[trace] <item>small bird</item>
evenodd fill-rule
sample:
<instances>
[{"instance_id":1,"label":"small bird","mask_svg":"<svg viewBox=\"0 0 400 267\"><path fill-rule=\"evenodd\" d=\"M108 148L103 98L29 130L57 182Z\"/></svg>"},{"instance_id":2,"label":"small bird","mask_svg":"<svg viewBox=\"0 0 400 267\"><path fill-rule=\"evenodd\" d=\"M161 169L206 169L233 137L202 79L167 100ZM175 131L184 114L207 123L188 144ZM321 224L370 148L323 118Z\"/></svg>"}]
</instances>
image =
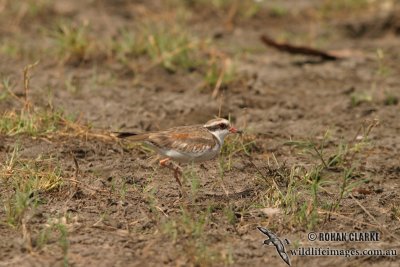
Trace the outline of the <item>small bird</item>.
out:
<instances>
[{"instance_id":1,"label":"small bird","mask_svg":"<svg viewBox=\"0 0 400 267\"><path fill-rule=\"evenodd\" d=\"M159 162L161 166L171 168L174 172L174 176L180 187L183 187L178 177L181 173L179 165L172 166L167 163L171 160L181 163L202 162L215 158L219 153L223 145L225 136L231 133L240 133L242 132L231 126L230 122L223 118L215 118L202 125L182 126L160 131L138 134L130 132L119 132L115 133L118 138L125 138L130 137L130 141L143 142L163 157Z\"/></svg>"}]
</instances>

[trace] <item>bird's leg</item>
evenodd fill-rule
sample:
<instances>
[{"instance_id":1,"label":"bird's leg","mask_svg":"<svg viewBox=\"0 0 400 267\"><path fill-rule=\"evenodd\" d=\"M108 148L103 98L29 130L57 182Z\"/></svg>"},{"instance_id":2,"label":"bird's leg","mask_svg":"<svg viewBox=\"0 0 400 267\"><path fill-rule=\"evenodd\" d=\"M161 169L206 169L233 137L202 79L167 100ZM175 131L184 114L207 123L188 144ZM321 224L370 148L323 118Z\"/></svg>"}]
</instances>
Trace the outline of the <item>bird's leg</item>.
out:
<instances>
[{"instance_id":1,"label":"bird's leg","mask_svg":"<svg viewBox=\"0 0 400 267\"><path fill-rule=\"evenodd\" d=\"M182 188L182 184L179 178L179 175L182 175L182 172L179 166L177 165L173 166L175 165L171 162L168 161L170 160L169 158L165 158L165 159L160 160L159 165L160 163L160 166L169 168L169 169L174 171L174 176L176 180L180 187L181 190Z\"/></svg>"}]
</instances>

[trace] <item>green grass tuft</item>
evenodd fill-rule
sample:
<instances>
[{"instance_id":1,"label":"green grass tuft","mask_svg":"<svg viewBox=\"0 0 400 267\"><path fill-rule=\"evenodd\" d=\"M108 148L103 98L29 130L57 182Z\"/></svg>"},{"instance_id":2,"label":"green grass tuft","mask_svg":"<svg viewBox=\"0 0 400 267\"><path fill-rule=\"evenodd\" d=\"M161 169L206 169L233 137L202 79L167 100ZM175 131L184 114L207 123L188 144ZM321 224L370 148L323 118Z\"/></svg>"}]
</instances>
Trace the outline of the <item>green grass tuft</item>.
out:
<instances>
[{"instance_id":1,"label":"green grass tuft","mask_svg":"<svg viewBox=\"0 0 400 267\"><path fill-rule=\"evenodd\" d=\"M11 136L19 134L27 134L32 136L36 136L43 135L54 132L66 125L63 123L67 120L62 112L43 111L35 112L31 112L24 109L16 112L12 111L10 112L5 112L0 118L0 133L6 134Z\"/></svg>"},{"instance_id":2,"label":"green grass tuft","mask_svg":"<svg viewBox=\"0 0 400 267\"><path fill-rule=\"evenodd\" d=\"M54 39L58 54L61 56L64 62L79 62L83 61L88 60L89 56L93 49L92 42L89 36L89 25L86 24L82 25L75 25L68 23L60 23L54 31L50 32L50 36Z\"/></svg>"},{"instance_id":3,"label":"green grass tuft","mask_svg":"<svg viewBox=\"0 0 400 267\"><path fill-rule=\"evenodd\" d=\"M40 157L35 160L27 160L20 158L18 146L15 146L13 152L8 157L5 163L0 165L0 183L15 189L4 202L4 207L6 215L6 220L7 224L15 226L20 224L26 211L30 209L35 209L39 203L39 192L48 191L54 189L62 184L62 172L58 166L54 166L51 160L41 159Z\"/></svg>"}]
</instances>

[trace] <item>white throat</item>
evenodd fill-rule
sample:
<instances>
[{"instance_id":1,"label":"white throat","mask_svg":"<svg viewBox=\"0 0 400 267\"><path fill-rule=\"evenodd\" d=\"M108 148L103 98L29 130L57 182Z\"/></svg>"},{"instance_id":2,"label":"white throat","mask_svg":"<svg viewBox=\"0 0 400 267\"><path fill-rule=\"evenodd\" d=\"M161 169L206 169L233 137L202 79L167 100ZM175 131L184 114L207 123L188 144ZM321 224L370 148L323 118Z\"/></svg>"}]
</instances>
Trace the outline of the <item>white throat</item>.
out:
<instances>
[{"instance_id":1,"label":"white throat","mask_svg":"<svg viewBox=\"0 0 400 267\"><path fill-rule=\"evenodd\" d=\"M210 131L212 135L213 134L216 137L221 147L222 147L224 143L224 139L227 134L229 134L229 131L227 130L217 130L215 131Z\"/></svg>"}]
</instances>

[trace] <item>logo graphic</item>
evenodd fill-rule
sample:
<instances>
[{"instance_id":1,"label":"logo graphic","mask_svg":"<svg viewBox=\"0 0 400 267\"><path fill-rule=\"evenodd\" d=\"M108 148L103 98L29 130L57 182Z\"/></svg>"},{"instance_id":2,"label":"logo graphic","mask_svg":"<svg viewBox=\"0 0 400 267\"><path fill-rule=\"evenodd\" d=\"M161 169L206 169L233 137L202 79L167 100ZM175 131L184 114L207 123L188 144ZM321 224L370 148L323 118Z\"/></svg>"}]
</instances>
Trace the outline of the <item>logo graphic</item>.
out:
<instances>
[{"instance_id":1,"label":"logo graphic","mask_svg":"<svg viewBox=\"0 0 400 267\"><path fill-rule=\"evenodd\" d=\"M257 227L259 231L263 233L264 235L268 236L269 239L263 241L263 244L270 245L270 244L274 245L278 253L284 262L285 261L290 267L291 265L290 260L288 255L286 252L285 246L284 245L280 238L276 236L273 232L265 228L261 227ZM286 244L290 244L289 240L287 239L285 239Z\"/></svg>"}]
</instances>

